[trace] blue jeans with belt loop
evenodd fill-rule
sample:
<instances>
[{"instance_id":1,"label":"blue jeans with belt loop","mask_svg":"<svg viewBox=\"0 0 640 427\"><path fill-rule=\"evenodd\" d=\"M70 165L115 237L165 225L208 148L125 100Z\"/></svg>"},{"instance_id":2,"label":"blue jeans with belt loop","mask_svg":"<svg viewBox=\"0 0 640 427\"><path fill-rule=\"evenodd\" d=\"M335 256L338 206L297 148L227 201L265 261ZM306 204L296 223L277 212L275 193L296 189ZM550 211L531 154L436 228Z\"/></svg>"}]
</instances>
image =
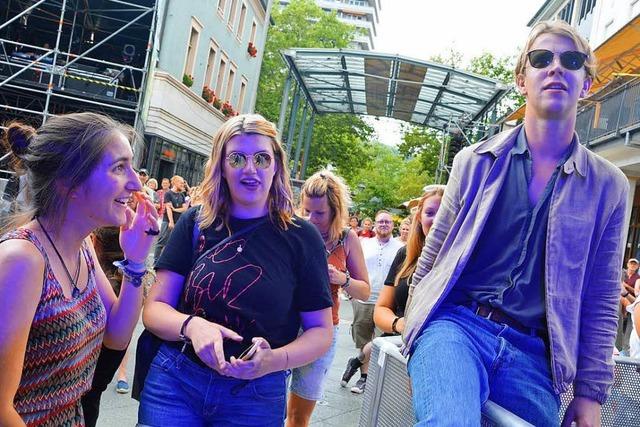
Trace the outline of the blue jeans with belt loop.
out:
<instances>
[{"instance_id":1,"label":"blue jeans with belt loop","mask_svg":"<svg viewBox=\"0 0 640 427\"><path fill-rule=\"evenodd\" d=\"M481 406L489 399L536 426L559 426L559 396L554 392L550 364L550 359L545 341L541 337L527 335L512 328L477 315L467 307L443 304L423 329L415 343L408 365L408 369L412 384L414 407L419 426L481 426Z\"/></svg>"},{"instance_id":2,"label":"blue jeans with belt loop","mask_svg":"<svg viewBox=\"0 0 640 427\"><path fill-rule=\"evenodd\" d=\"M164 344L158 352L151 365L142 394L138 415L139 426L169 427L232 426L280 426L284 424L286 405L286 379L289 371L278 371L253 380L243 380L220 375L211 369L201 366L175 348Z\"/></svg>"}]
</instances>

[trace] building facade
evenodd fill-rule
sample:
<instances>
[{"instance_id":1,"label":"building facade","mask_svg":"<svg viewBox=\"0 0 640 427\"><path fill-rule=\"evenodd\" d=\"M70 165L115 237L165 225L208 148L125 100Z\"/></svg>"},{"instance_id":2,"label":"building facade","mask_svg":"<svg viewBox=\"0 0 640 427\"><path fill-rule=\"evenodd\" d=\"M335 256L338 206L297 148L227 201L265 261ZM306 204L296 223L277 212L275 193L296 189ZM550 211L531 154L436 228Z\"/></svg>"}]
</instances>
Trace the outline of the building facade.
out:
<instances>
[{"instance_id":1,"label":"building facade","mask_svg":"<svg viewBox=\"0 0 640 427\"><path fill-rule=\"evenodd\" d=\"M626 175L630 184L628 217L629 229L624 259L640 256L640 0L547 0L530 21L529 27L542 20L562 19L576 28L590 43L598 60L598 76L594 82L590 96L581 102L578 112L576 128L581 143L619 167Z\"/></svg>"},{"instance_id":2,"label":"building facade","mask_svg":"<svg viewBox=\"0 0 640 427\"><path fill-rule=\"evenodd\" d=\"M227 117L237 113L249 113L254 111L258 82L269 21L271 0L191 0L187 6L180 0L158 0L158 17L153 54L142 112L142 119L146 143L144 149L139 153L140 165L146 167L151 175L159 179L181 174L190 184L196 185L202 177L206 160L210 153L212 137Z\"/></svg>"},{"instance_id":3,"label":"building facade","mask_svg":"<svg viewBox=\"0 0 640 427\"><path fill-rule=\"evenodd\" d=\"M328 12L336 12L337 18L341 21L359 28L361 33L357 35L350 48L361 50L374 50L374 44L373 40L377 33L376 26L379 22L379 18L378 13L380 9L380 0L315 0L316 4L324 10ZM290 0L280 0L280 5L284 6L290 3Z\"/></svg>"}]
</instances>

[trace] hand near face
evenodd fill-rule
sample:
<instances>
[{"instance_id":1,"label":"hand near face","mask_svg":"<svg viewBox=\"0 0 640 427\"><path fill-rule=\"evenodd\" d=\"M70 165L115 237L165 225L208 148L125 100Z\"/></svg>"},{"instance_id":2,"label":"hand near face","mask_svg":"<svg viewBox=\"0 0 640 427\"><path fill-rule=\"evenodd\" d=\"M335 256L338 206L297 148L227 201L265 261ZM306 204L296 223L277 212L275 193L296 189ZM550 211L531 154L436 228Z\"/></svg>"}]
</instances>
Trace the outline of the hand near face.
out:
<instances>
[{"instance_id":1,"label":"hand near face","mask_svg":"<svg viewBox=\"0 0 640 427\"><path fill-rule=\"evenodd\" d=\"M138 203L135 212L130 208L126 209L126 224L121 227L120 234L120 245L124 253L126 259L136 263L144 263L153 242L154 235L146 234L147 230L157 231L158 227L157 223L158 215L150 200L144 197L138 197Z\"/></svg>"},{"instance_id":2,"label":"hand near face","mask_svg":"<svg viewBox=\"0 0 640 427\"><path fill-rule=\"evenodd\" d=\"M254 355L250 360L244 361L236 358L232 356L230 361L225 367L222 374L240 379L245 379L249 380L261 377L271 372L275 372L274 366L277 362L276 357L267 340L261 337L252 338L252 342L257 345L257 349Z\"/></svg>"}]
</instances>

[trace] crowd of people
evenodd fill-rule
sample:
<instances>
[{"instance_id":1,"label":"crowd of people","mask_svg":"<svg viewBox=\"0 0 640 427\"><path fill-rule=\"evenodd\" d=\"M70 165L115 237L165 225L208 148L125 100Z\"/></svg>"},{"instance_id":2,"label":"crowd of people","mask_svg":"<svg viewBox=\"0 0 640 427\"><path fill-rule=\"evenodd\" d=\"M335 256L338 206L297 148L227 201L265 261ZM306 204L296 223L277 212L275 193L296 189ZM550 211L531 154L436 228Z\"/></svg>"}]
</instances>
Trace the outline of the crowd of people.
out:
<instances>
[{"instance_id":1,"label":"crowd of people","mask_svg":"<svg viewBox=\"0 0 640 427\"><path fill-rule=\"evenodd\" d=\"M253 113L231 117L216 131L202 181L191 189L181 176L153 180L145 169L134 170L132 145L137 138L132 128L95 113L76 113L52 117L38 129L16 122L9 124L2 141L13 154L13 168L26 179L25 202L0 232L0 425L57 426L95 425L102 393L124 359L140 314L146 328L137 347L135 379L140 401L138 416L139 426L270 425L306 426L323 394L329 368L334 361L341 296L351 301L354 316L351 333L357 353L346 362L340 385L344 386L360 371L351 392L365 392L373 338L380 335L402 335L418 425L480 425L480 407L488 398L535 425L559 425L559 395L573 383L574 398L565 415L564 425L596 425L613 381L612 358L617 326L619 351L639 355L635 295L639 292L638 260L630 259L620 281L628 182L620 171L579 144L574 130L578 99L587 95L595 70L590 46L569 26L559 21L535 25L516 66L516 85L528 101L524 124L461 151L455 158L447 186L427 185L410 216L400 221L396 238L393 213L383 209L362 220L349 214L350 192L342 177L323 169L305 180L298 202L292 196L287 158L274 124ZM128 392L127 375L120 372L117 387Z\"/></svg>"}]
</instances>

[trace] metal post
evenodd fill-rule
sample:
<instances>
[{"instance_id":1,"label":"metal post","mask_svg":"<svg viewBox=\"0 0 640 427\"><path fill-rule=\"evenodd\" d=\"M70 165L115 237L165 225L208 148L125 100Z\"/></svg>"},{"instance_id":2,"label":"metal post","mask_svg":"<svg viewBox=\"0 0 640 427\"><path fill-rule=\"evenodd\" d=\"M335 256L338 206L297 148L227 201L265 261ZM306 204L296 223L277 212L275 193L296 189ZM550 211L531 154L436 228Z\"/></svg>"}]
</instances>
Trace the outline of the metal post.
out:
<instances>
[{"instance_id":1,"label":"metal post","mask_svg":"<svg viewBox=\"0 0 640 427\"><path fill-rule=\"evenodd\" d=\"M291 170L291 177L296 178L296 174L300 160L301 150L306 127L305 125L307 113L308 105L305 101L302 115L296 148L294 157L294 161Z\"/></svg>"},{"instance_id":2,"label":"metal post","mask_svg":"<svg viewBox=\"0 0 640 427\"><path fill-rule=\"evenodd\" d=\"M288 104L289 93L292 79L291 72L289 72L285 81L285 85L284 85L282 98L280 111L279 118L277 126L277 131L280 138L282 138L282 132L284 124L286 113L286 108Z\"/></svg>"},{"instance_id":3,"label":"metal post","mask_svg":"<svg viewBox=\"0 0 640 427\"><path fill-rule=\"evenodd\" d=\"M618 113L616 129L615 130L616 134L618 134L620 128L620 124L622 113L623 107L624 109L624 104L626 97L628 87L628 83L627 85L625 85L622 93L620 105Z\"/></svg>"},{"instance_id":4,"label":"metal post","mask_svg":"<svg viewBox=\"0 0 640 427\"><path fill-rule=\"evenodd\" d=\"M301 171L300 178L304 180L306 175L306 170L309 156L310 144L313 132L315 116L315 112L313 110L307 128L307 133L305 142L303 162Z\"/></svg>"},{"instance_id":5,"label":"metal post","mask_svg":"<svg viewBox=\"0 0 640 427\"><path fill-rule=\"evenodd\" d=\"M7 21L0 25L0 29L2 29L6 27L14 21L18 19L26 14L30 13L31 11L39 6L47 0L41 0L36 3L32 5L15 16L11 19Z\"/></svg>"},{"instance_id":6,"label":"metal post","mask_svg":"<svg viewBox=\"0 0 640 427\"><path fill-rule=\"evenodd\" d=\"M155 31L157 27L156 18L157 20L157 2L154 3L148 41L146 49L145 59L143 67L141 82L140 87L140 91L137 95L137 102L136 115L134 121L134 129L138 130L140 111L142 107L142 99L146 91L146 89L149 83L147 80L148 71L151 53L153 46L153 42Z\"/></svg>"},{"instance_id":7,"label":"metal post","mask_svg":"<svg viewBox=\"0 0 640 427\"><path fill-rule=\"evenodd\" d=\"M286 150L287 158L290 159L291 150L295 133L297 114L299 105L300 97L300 89L301 88L297 87L294 97L289 120L289 126L287 135Z\"/></svg>"},{"instance_id":8,"label":"metal post","mask_svg":"<svg viewBox=\"0 0 640 427\"><path fill-rule=\"evenodd\" d=\"M52 92L54 75L56 74L57 70L57 62L58 54L60 51L60 43L63 27L64 21L64 17L66 10L66 0L63 0L61 8L60 16L57 34L56 43L53 52L53 59L51 71L49 79L49 83L47 88L45 104L44 109L43 122L42 124L46 123L49 113L48 109Z\"/></svg>"}]
</instances>

